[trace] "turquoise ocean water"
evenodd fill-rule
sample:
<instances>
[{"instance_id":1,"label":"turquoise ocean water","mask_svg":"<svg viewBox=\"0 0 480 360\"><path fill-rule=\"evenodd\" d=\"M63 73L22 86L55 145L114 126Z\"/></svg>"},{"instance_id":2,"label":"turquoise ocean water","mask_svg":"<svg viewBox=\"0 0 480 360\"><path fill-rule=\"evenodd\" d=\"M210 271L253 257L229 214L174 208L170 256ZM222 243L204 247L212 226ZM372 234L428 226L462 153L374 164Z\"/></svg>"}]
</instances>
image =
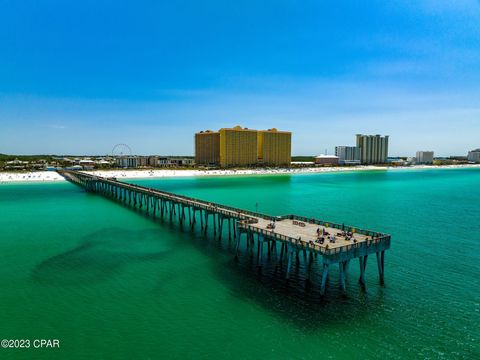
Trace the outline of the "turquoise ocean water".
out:
<instances>
[{"instance_id":1,"label":"turquoise ocean water","mask_svg":"<svg viewBox=\"0 0 480 360\"><path fill-rule=\"evenodd\" d=\"M408 170L331 174L135 180L140 184L245 208L273 214L295 213L376 230L392 234L392 249L386 253L386 287L379 287L374 257L367 267L367 291L363 293L358 285L358 262L351 263L346 297L339 292L337 271L332 271L325 299L320 296L318 270L311 283L306 283L303 265L296 268L289 283L283 278L283 271L266 262L263 271L259 272L253 259L243 252L237 262L232 255L233 242L216 240L122 206L68 183L0 185L0 339L60 339L60 349L0 349L0 359L315 359L480 359L480 169L458 169L454 170Z\"/></svg>"}]
</instances>

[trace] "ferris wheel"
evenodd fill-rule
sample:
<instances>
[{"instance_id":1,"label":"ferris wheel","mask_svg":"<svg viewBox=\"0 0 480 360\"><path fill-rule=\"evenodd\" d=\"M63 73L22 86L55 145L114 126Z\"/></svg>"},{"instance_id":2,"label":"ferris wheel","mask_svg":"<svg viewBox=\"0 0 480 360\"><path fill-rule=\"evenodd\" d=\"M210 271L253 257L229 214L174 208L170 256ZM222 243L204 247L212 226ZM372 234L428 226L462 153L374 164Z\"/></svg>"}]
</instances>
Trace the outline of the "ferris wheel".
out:
<instances>
[{"instance_id":1,"label":"ferris wheel","mask_svg":"<svg viewBox=\"0 0 480 360\"><path fill-rule=\"evenodd\" d=\"M112 157L121 157L130 156L132 155L132 151L130 147L126 144L121 143L115 145L112 150Z\"/></svg>"}]
</instances>

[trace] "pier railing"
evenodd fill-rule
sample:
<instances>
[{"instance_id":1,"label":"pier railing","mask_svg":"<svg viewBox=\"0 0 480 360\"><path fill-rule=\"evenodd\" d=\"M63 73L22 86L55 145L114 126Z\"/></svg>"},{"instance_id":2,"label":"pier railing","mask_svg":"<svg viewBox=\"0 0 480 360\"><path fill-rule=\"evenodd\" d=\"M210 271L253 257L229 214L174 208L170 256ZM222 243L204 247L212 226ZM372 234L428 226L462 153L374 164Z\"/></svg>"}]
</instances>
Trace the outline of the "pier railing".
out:
<instances>
[{"instance_id":1,"label":"pier railing","mask_svg":"<svg viewBox=\"0 0 480 360\"><path fill-rule=\"evenodd\" d=\"M240 219L251 218L261 218L272 221L279 218L270 215L234 207L213 202L190 197L185 195L175 194L160 190L123 182L113 179L105 178L94 175L82 173L72 173L69 171L60 171L58 172L64 176L68 176L73 182L79 182L79 179L74 177L84 177L90 180L107 183L112 185L131 190L133 189L138 192L150 195L158 195L162 197L175 200L179 200L187 205L201 208L208 211L212 211Z\"/></svg>"},{"instance_id":2,"label":"pier railing","mask_svg":"<svg viewBox=\"0 0 480 360\"><path fill-rule=\"evenodd\" d=\"M273 229L261 229L257 227L249 225L247 221L240 221L241 227L281 241L288 242L298 247L309 250L312 250L319 253L330 256L358 249L363 249L376 246L382 244L389 246L390 244L390 235L385 235L376 238L368 239L364 241L336 247L328 248L328 244L324 246L314 242L312 243L296 238L274 232Z\"/></svg>"}]
</instances>

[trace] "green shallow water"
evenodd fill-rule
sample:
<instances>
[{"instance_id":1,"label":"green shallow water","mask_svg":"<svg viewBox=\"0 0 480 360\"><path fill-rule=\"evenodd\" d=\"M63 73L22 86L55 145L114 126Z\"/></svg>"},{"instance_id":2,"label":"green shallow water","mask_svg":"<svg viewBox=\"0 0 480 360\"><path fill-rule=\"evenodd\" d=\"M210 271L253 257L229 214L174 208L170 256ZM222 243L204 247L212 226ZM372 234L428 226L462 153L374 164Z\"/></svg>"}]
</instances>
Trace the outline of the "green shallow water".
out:
<instances>
[{"instance_id":1,"label":"green shallow water","mask_svg":"<svg viewBox=\"0 0 480 360\"><path fill-rule=\"evenodd\" d=\"M426 170L280 176L264 176L138 180L139 184L246 208L272 214L295 213L392 233L392 249L386 253L386 288L378 286L375 261L370 261L367 270L367 293L362 293L357 283L358 263L351 263L346 297L339 292L337 270L331 273L326 298L319 296L319 264L315 264L313 283L306 285L303 264L296 268L289 283L284 280L283 271L266 262L262 273L258 273L254 260L243 251L237 262L232 257L232 244L226 238L220 242L170 223L156 220L96 195L92 195L71 184L9 184L0 186L0 279L2 283L0 298L0 339L60 339L61 349L0 349L0 359L216 359L221 358L238 359L319 358L346 359L480 359L480 171L475 169L453 170Z\"/></svg>"}]
</instances>

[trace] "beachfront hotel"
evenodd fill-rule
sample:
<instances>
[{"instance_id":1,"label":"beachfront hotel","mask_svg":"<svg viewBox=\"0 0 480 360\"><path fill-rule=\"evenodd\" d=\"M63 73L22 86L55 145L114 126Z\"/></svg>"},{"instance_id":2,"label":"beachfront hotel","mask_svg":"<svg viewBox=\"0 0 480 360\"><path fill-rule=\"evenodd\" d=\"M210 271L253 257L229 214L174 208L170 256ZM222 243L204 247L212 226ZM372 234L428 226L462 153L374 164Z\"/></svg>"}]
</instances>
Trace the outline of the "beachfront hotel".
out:
<instances>
[{"instance_id":1,"label":"beachfront hotel","mask_svg":"<svg viewBox=\"0 0 480 360\"><path fill-rule=\"evenodd\" d=\"M255 165L258 161L257 150L258 139L256 130L236 126L233 128L223 128L219 130L220 136L220 166L222 167Z\"/></svg>"},{"instance_id":2,"label":"beachfront hotel","mask_svg":"<svg viewBox=\"0 0 480 360\"><path fill-rule=\"evenodd\" d=\"M360 160L362 164L375 164L386 163L388 155L388 150L389 136L373 135L368 135L356 134L356 145L360 150Z\"/></svg>"},{"instance_id":3,"label":"beachfront hotel","mask_svg":"<svg viewBox=\"0 0 480 360\"><path fill-rule=\"evenodd\" d=\"M258 131L258 162L266 165L279 166L286 165L290 165L291 161L291 132L281 131L273 128L268 130L262 130Z\"/></svg>"},{"instance_id":4,"label":"beachfront hotel","mask_svg":"<svg viewBox=\"0 0 480 360\"><path fill-rule=\"evenodd\" d=\"M199 165L205 165L209 166L218 164L220 161L220 133L209 130L205 130L195 134L195 163Z\"/></svg>"},{"instance_id":5,"label":"beachfront hotel","mask_svg":"<svg viewBox=\"0 0 480 360\"><path fill-rule=\"evenodd\" d=\"M291 162L291 132L279 131L277 129L259 130L244 128L237 126L232 128L222 128L218 132L208 131L202 131L195 134L195 160L197 165L208 165L206 166L218 165L222 167L262 165L273 166L288 166Z\"/></svg>"}]
</instances>

